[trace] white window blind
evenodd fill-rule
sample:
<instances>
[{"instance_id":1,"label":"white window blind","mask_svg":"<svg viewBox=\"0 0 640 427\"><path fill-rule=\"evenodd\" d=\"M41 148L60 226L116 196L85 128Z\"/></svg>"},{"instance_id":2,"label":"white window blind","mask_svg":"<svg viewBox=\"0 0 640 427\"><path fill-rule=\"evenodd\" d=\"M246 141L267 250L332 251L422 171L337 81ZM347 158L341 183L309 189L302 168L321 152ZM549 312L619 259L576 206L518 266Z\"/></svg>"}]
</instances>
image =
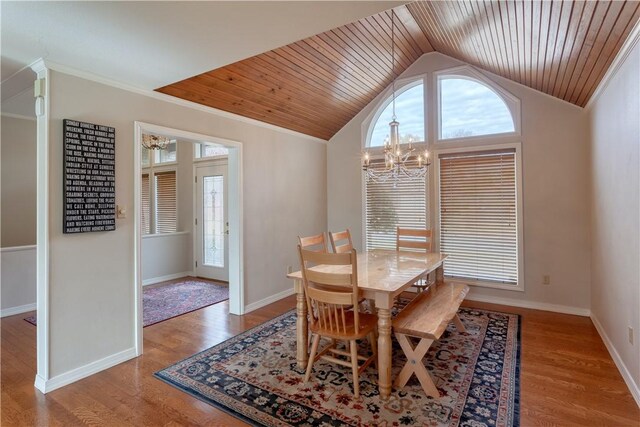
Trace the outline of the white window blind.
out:
<instances>
[{"instance_id":1,"label":"white window blind","mask_svg":"<svg viewBox=\"0 0 640 427\"><path fill-rule=\"evenodd\" d=\"M396 227L413 228L427 228L428 220L427 211L426 178L411 179L405 178L400 178L396 181L392 180L380 183L369 180L365 183L366 197L366 227L367 249L396 249Z\"/></svg>"},{"instance_id":2,"label":"white window blind","mask_svg":"<svg viewBox=\"0 0 640 427\"><path fill-rule=\"evenodd\" d=\"M158 172L154 174L155 182L155 213L156 233L169 233L177 231L177 210L176 171L168 171L166 172Z\"/></svg>"},{"instance_id":3,"label":"white window blind","mask_svg":"<svg viewBox=\"0 0 640 427\"><path fill-rule=\"evenodd\" d=\"M518 239L516 203L517 199L515 151L507 151L465 154L440 155L440 252L450 255L444 265L444 275L463 278L499 282L514 285L518 283Z\"/></svg>"},{"instance_id":4,"label":"white window blind","mask_svg":"<svg viewBox=\"0 0 640 427\"><path fill-rule=\"evenodd\" d=\"M143 234L150 234L150 183L149 174L142 174L141 187L141 225Z\"/></svg>"}]
</instances>

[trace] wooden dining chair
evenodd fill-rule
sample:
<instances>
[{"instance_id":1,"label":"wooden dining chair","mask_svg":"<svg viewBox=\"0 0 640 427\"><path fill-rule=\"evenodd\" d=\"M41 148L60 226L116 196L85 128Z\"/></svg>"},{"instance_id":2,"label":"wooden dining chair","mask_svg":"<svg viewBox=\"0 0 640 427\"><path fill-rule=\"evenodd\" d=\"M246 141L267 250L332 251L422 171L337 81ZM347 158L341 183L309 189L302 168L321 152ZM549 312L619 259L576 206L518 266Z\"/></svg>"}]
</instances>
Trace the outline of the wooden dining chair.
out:
<instances>
[{"instance_id":1,"label":"wooden dining chair","mask_svg":"<svg viewBox=\"0 0 640 427\"><path fill-rule=\"evenodd\" d=\"M317 235L305 237L298 237L299 241L299 245L304 249L309 250L320 253L329 253L328 248L325 236L325 232ZM316 284L317 287L321 287L321 285ZM309 335L309 339L311 342L311 335ZM364 299L359 302L364 303Z\"/></svg>"},{"instance_id":2,"label":"wooden dining chair","mask_svg":"<svg viewBox=\"0 0 640 427\"><path fill-rule=\"evenodd\" d=\"M312 236L304 237L298 237L299 241L299 245L304 249L309 250L316 252L327 253L328 249L324 233L320 233L320 234Z\"/></svg>"},{"instance_id":3,"label":"wooden dining chair","mask_svg":"<svg viewBox=\"0 0 640 427\"><path fill-rule=\"evenodd\" d=\"M353 248L351 237L349 229L338 232L330 232L329 234L331 246L334 253L343 253L350 252Z\"/></svg>"},{"instance_id":4,"label":"wooden dining chair","mask_svg":"<svg viewBox=\"0 0 640 427\"><path fill-rule=\"evenodd\" d=\"M354 396L359 398L359 375L372 363L377 363L377 352L376 335L377 316L361 312L357 309L359 296L357 277L357 259L355 250L345 253L320 253L304 249L299 246L303 283L310 320L309 326L313 339L304 382L309 381L314 363L320 359L351 368L353 376ZM371 346L372 355L368 357L359 355L357 340L367 338ZM318 351L321 336L330 339L330 343ZM337 348L336 341L344 341L348 343L345 350ZM329 266L328 270L318 271L311 268L318 265Z\"/></svg>"},{"instance_id":5,"label":"wooden dining chair","mask_svg":"<svg viewBox=\"0 0 640 427\"><path fill-rule=\"evenodd\" d=\"M396 244L396 250L408 249L428 253L432 251L432 231L429 229L414 229L397 227ZM431 284L427 277L424 277L413 285L419 292L421 292L428 288Z\"/></svg>"}]
</instances>

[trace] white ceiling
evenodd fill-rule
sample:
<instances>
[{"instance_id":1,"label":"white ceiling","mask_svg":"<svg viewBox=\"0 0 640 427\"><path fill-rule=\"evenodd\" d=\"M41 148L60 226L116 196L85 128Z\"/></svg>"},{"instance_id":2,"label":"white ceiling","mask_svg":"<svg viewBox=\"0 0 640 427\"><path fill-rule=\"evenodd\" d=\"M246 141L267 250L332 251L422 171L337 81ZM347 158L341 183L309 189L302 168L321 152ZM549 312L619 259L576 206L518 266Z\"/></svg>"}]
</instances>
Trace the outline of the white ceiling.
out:
<instances>
[{"instance_id":1,"label":"white ceiling","mask_svg":"<svg viewBox=\"0 0 640 427\"><path fill-rule=\"evenodd\" d=\"M1 73L3 100L24 90L33 80L18 71L40 58L144 89L154 89L237 61L345 24L404 3L400 1L344 1L180 2L11 2L1 1Z\"/></svg>"}]
</instances>

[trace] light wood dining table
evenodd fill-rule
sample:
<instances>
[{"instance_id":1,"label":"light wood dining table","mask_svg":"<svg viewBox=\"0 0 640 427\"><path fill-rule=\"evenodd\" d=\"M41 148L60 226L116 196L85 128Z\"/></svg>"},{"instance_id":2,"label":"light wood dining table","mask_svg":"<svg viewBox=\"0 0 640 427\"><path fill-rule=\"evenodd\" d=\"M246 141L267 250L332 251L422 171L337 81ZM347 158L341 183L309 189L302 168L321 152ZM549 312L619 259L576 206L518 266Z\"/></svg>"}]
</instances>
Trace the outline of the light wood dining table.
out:
<instances>
[{"instance_id":1,"label":"light wood dining table","mask_svg":"<svg viewBox=\"0 0 640 427\"><path fill-rule=\"evenodd\" d=\"M386 250L373 250L357 253L358 285L364 298L375 301L378 319L378 359L379 389L381 398L387 399L391 393L392 334L391 310L397 297L419 279L425 277L431 272L436 271L436 284L443 282L443 264L448 255L437 253L423 253L406 251ZM302 369L306 368L308 357L308 327L307 308L301 271L288 273L287 277L294 280L294 289L296 294L297 328L297 366ZM340 270L350 269L350 266L319 266L311 267L320 271L335 272L347 272Z\"/></svg>"}]
</instances>

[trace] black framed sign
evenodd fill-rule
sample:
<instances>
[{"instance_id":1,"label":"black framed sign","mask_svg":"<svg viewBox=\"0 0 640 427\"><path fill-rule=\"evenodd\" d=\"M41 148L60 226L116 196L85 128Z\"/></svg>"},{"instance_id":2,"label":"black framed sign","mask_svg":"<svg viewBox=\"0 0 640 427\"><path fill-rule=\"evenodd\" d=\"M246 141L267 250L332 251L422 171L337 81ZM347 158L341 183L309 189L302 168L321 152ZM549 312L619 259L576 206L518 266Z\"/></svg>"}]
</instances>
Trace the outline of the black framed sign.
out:
<instances>
[{"instance_id":1,"label":"black framed sign","mask_svg":"<svg viewBox=\"0 0 640 427\"><path fill-rule=\"evenodd\" d=\"M63 122L64 157L63 196L63 233L77 233L115 230L115 128L66 119Z\"/></svg>"}]
</instances>

